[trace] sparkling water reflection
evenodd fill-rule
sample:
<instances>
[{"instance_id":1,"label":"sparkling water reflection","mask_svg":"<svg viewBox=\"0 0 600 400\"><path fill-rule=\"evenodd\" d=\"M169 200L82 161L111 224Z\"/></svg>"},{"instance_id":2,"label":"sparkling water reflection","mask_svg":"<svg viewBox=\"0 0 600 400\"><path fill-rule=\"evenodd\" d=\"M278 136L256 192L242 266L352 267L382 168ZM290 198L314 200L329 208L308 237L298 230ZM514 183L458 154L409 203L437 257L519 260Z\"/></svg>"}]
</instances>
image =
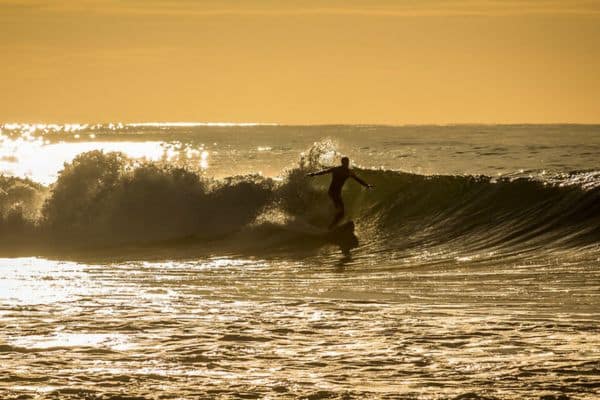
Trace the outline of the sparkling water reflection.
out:
<instances>
[{"instance_id":1,"label":"sparkling water reflection","mask_svg":"<svg viewBox=\"0 0 600 400\"><path fill-rule=\"evenodd\" d=\"M89 264L29 258L0 260L0 355L4 371L0 387L2 398L44 396L63 398L108 398L122 394L152 399L160 393L169 398L262 397L429 398L468 396L511 398L566 394L579 398L593 398L599 386L600 354L600 275L586 263L538 264L482 267L464 261L438 266L416 266L392 270L384 266L361 267L360 258L340 269L315 259L295 261L219 257L202 260Z\"/></svg>"}]
</instances>

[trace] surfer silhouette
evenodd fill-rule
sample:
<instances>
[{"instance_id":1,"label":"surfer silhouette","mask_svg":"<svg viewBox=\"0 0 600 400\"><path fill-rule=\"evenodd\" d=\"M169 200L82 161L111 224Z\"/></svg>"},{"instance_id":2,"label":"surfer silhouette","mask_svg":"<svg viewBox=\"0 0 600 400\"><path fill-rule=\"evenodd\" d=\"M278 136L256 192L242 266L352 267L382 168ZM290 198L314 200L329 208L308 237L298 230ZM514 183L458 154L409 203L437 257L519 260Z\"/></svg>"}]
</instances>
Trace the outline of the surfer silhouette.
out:
<instances>
[{"instance_id":1,"label":"surfer silhouette","mask_svg":"<svg viewBox=\"0 0 600 400\"><path fill-rule=\"evenodd\" d=\"M363 186L367 188L372 188L373 186L367 183L354 174L355 173L349 169L349 157L342 157L340 166L331 168L316 172L309 173L308 176L313 176L324 175L330 173L332 174L332 179L328 190L328 194L332 200L336 211L333 220L329 226L329 229L333 229L339 221L343 218L345 213L343 200L341 194L343 186L346 180L351 177Z\"/></svg>"}]
</instances>

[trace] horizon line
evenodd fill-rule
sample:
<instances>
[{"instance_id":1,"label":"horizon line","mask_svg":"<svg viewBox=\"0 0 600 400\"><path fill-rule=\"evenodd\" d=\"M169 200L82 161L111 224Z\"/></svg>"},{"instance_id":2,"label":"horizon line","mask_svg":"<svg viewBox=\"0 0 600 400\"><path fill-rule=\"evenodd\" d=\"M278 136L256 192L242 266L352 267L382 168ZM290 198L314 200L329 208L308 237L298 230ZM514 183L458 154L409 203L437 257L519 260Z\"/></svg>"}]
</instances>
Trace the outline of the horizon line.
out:
<instances>
[{"instance_id":1,"label":"horizon line","mask_svg":"<svg viewBox=\"0 0 600 400\"><path fill-rule=\"evenodd\" d=\"M596 122L482 122L455 122L433 123L346 123L342 122L338 123L290 123L268 122L231 122L167 121L135 122L106 121L102 122L0 122L0 128L5 129L17 129L24 126L35 126L39 128L46 127L56 127L67 126L72 128L79 127L79 129L109 127L113 129L127 127L237 127L253 127L266 126L291 127L295 126L302 127L353 126L407 127L412 126L505 126L550 125L576 125L587 126L600 125L600 121Z\"/></svg>"}]
</instances>

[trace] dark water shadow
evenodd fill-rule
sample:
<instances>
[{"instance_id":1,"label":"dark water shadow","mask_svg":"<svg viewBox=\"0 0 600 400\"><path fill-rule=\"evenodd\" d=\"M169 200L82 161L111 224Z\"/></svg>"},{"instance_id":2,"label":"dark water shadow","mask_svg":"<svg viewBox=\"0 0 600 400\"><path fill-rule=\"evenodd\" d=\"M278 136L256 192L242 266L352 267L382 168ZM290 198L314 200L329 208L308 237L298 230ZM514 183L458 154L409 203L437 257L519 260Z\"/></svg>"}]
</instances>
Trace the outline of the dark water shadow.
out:
<instances>
[{"instance_id":1,"label":"dark water shadow","mask_svg":"<svg viewBox=\"0 0 600 400\"><path fill-rule=\"evenodd\" d=\"M26 242L6 247L0 245L0 257L16 258L21 257L41 257L54 260L64 260L97 264L137 261L196 260L217 257L239 257L299 261L320 256L326 248L336 249L341 253L340 264L346 264L352 261L351 250L359 246L358 237L354 233L342 237L332 236L313 236L287 240L284 238L279 241L237 241L235 237L228 237L216 239L208 239L195 236L148 242L133 242L114 244L89 243L85 245L66 242L36 241Z\"/></svg>"}]
</instances>

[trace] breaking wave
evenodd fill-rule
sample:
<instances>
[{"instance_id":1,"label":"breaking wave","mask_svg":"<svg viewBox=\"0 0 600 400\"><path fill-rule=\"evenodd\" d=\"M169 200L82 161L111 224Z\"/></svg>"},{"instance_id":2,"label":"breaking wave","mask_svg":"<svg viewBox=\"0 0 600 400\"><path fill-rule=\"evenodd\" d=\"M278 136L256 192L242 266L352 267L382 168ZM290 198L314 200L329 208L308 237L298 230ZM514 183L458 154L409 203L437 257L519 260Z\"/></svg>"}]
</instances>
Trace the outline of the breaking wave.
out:
<instances>
[{"instance_id":1,"label":"breaking wave","mask_svg":"<svg viewBox=\"0 0 600 400\"><path fill-rule=\"evenodd\" d=\"M256 175L231 177L221 180L210 179L198 171L165 164L135 161L121 154L96 151L81 154L63 169L54 185L46 187L25 179L0 176L0 246L2 253L38 252L137 244L195 243L193 245L225 244L233 249L304 245L311 242L306 230L327 226L333 211L326 193L328 177L307 178L306 173L320 167L325 153L330 154L332 149L317 145L301 158L300 163L276 180ZM572 248L599 244L600 237L600 173L584 171L553 178L516 177L495 179L487 176L427 176L402 172L358 168L357 173L376 188L368 192L355 183L348 183L344 193L349 217L355 221L362 249L377 252L444 246L471 251L481 250L517 252L543 248Z\"/></svg>"}]
</instances>

